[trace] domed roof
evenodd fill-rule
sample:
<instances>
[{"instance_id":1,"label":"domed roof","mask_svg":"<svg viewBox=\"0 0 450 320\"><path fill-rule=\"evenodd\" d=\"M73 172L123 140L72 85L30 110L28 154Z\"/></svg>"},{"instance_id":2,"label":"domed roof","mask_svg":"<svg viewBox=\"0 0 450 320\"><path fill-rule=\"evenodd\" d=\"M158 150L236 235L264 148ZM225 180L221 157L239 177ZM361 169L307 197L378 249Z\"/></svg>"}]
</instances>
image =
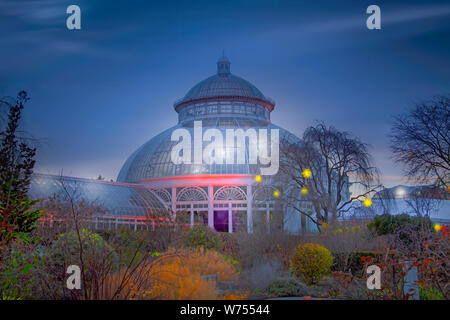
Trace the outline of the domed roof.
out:
<instances>
[{"instance_id":1,"label":"domed roof","mask_svg":"<svg viewBox=\"0 0 450 320\"><path fill-rule=\"evenodd\" d=\"M135 183L139 183L147 179L163 177L190 175L217 174L248 174L253 175L260 174L260 164L250 164L248 152L245 156L245 164L174 164L171 159L171 152L173 148L178 142L170 140L173 131L179 128L187 129L190 133L191 137L194 137L193 126L193 121L189 121L175 126L166 130L151 139L134 152L128 159L123 166L118 176L117 181L122 182ZM216 118L203 121L203 131L212 128L220 130L225 138L227 129L240 128L246 130L251 127L257 131L260 129L279 129L280 140L299 142L299 138L286 130L269 122L252 119L236 118ZM269 144L267 149L270 150Z\"/></svg>"},{"instance_id":2,"label":"domed roof","mask_svg":"<svg viewBox=\"0 0 450 320\"><path fill-rule=\"evenodd\" d=\"M164 177L211 174L246 174L251 175L260 174L261 164L254 164L250 162L248 151L245 156L245 163L225 164L174 164L171 159L171 153L174 146L178 144L178 141L172 141L172 133L177 129L182 128L188 130L192 138L195 134L193 130L195 121L200 119L204 130L212 128L220 131L225 138L227 129L238 129L246 130L251 128L257 131L261 129L271 130L278 129L280 140L289 141L299 142L298 138L286 130L275 125L270 120L269 114L274 108L274 103L249 82L230 73L230 61L224 56L217 61L217 74L202 81L192 88L181 101L175 103L175 109L179 114L180 119L179 124L159 134L143 145L130 156L123 166L118 176L117 181L133 183L139 183L149 179ZM247 147L249 142L245 142Z\"/></svg>"},{"instance_id":3,"label":"domed roof","mask_svg":"<svg viewBox=\"0 0 450 320\"><path fill-rule=\"evenodd\" d=\"M255 98L264 100L266 99L259 89L244 79L243 79L230 73L229 74L223 75L216 74L202 81L196 85L184 96L183 100L190 100L202 98L221 96L239 96L251 98Z\"/></svg>"},{"instance_id":4,"label":"domed roof","mask_svg":"<svg viewBox=\"0 0 450 320\"><path fill-rule=\"evenodd\" d=\"M248 99L264 102L263 105L269 105L272 110L275 103L269 98L264 96L261 91L248 81L231 73L230 70L230 62L224 55L217 61L217 74L214 75L200 82L190 89L186 95L175 103L175 108L178 112L180 106L183 105L189 104L190 101L195 102L199 100L217 97L228 97Z\"/></svg>"}]
</instances>

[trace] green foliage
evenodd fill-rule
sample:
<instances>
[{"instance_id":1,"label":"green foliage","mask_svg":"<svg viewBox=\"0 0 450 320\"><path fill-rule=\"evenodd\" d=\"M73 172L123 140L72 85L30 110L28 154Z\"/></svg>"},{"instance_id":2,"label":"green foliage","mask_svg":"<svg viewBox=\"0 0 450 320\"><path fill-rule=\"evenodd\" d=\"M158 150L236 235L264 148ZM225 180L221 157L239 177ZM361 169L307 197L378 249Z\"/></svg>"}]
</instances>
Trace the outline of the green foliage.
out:
<instances>
[{"instance_id":1,"label":"green foliage","mask_svg":"<svg viewBox=\"0 0 450 320\"><path fill-rule=\"evenodd\" d=\"M21 300L33 296L33 291L35 279L33 277L33 272L38 268L42 266L44 262L44 256L42 252L29 245L30 240L24 241L20 239L17 239L10 243L8 249L3 252L0 268L0 300Z\"/></svg>"},{"instance_id":2,"label":"green foliage","mask_svg":"<svg viewBox=\"0 0 450 320\"><path fill-rule=\"evenodd\" d=\"M300 244L294 251L293 257L290 261L290 268L292 273L297 277L303 280L306 284L311 285L316 283L323 278L323 276L329 273L333 260L331 252L321 245L312 243L307 243L305 244Z\"/></svg>"},{"instance_id":3,"label":"green foliage","mask_svg":"<svg viewBox=\"0 0 450 320\"><path fill-rule=\"evenodd\" d=\"M35 227L35 223L41 214L40 210L33 210L32 207L38 200L30 200L27 195L29 188L35 162L34 158L37 150L28 146L21 138L17 136L17 132L24 105L29 99L25 91L21 91L18 95L15 104L10 104L4 101L0 102L9 106L8 122L5 130L0 133L1 144L0 145L0 242L8 243L22 234L31 232Z\"/></svg>"},{"instance_id":4,"label":"green foliage","mask_svg":"<svg viewBox=\"0 0 450 320\"><path fill-rule=\"evenodd\" d=\"M113 263L118 263L118 258L117 254L112 247L108 245L106 241L101 236L86 229L81 229L80 234L82 249L82 253L83 261L87 270L96 266L95 264L112 262ZM77 265L81 267L80 248L80 242L77 233L73 230L67 233L59 235L56 241L52 244L50 256L51 261L55 264L64 266L73 265Z\"/></svg>"},{"instance_id":5,"label":"green foliage","mask_svg":"<svg viewBox=\"0 0 450 320\"><path fill-rule=\"evenodd\" d=\"M372 222L368 224L368 228L376 235L389 235L397 242L395 247L406 254L414 255L419 253L420 249L419 247L421 242L429 237L433 233L431 220L428 218L414 216L412 217L406 214L396 215L383 214L374 218Z\"/></svg>"},{"instance_id":6,"label":"green foliage","mask_svg":"<svg viewBox=\"0 0 450 320\"><path fill-rule=\"evenodd\" d=\"M229 256L223 255L223 256L225 260L226 261L230 263L235 266L239 266L240 262L236 259L233 259L235 258Z\"/></svg>"},{"instance_id":7,"label":"green foliage","mask_svg":"<svg viewBox=\"0 0 450 320\"><path fill-rule=\"evenodd\" d=\"M125 227L119 229L106 231L103 234L108 243L116 252L119 258L119 265L122 267L127 267L131 263L132 267L141 260L147 252L153 252L153 247L151 241L146 240L147 231L136 231Z\"/></svg>"},{"instance_id":8,"label":"green foliage","mask_svg":"<svg viewBox=\"0 0 450 320\"><path fill-rule=\"evenodd\" d=\"M207 249L220 250L222 246L222 242L219 235L215 231L211 230L208 226L196 226L186 232L183 239L183 245L186 247L193 247L191 248L203 247Z\"/></svg>"},{"instance_id":9,"label":"green foliage","mask_svg":"<svg viewBox=\"0 0 450 320\"><path fill-rule=\"evenodd\" d=\"M375 263L381 263L383 258L386 253L378 251L354 251L349 253L343 252L333 252L333 264L330 268L334 271L347 272L351 271L352 275L361 275L363 271L364 267L364 261L360 258L365 257L372 257ZM338 261L342 261L346 259L346 269L342 268L339 270L338 266L344 265L344 263L335 263ZM389 251L388 253L390 257L394 256L396 251Z\"/></svg>"},{"instance_id":10,"label":"green foliage","mask_svg":"<svg viewBox=\"0 0 450 320\"><path fill-rule=\"evenodd\" d=\"M266 289L265 291L272 296L281 297L306 296L312 295L312 290L306 285L298 279L289 275L288 277L280 277L273 280Z\"/></svg>"},{"instance_id":11,"label":"green foliage","mask_svg":"<svg viewBox=\"0 0 450 320\"><path fill-rule=\"evenodd\" d=\"M423 300L445 300L445 298L443 294L438 289L431 286L420 286L419 291L420 299Z\"/></svg>"},{"instance_id":12,"label":"green foliage","mask_svg":"<svg viewBox=\"0 0 450 320\"><path fill-rule=\"evenodd\" d=\"M406 228L409 228L411 232L423 230L424 229L430 231L432 230L432 223L429 218L417 217L412 217L408 214L392 215L388 214L384 214L375 217L368 225L368 228L378 235L382 235L393 234Z\"/></svg>"}]
</instances>

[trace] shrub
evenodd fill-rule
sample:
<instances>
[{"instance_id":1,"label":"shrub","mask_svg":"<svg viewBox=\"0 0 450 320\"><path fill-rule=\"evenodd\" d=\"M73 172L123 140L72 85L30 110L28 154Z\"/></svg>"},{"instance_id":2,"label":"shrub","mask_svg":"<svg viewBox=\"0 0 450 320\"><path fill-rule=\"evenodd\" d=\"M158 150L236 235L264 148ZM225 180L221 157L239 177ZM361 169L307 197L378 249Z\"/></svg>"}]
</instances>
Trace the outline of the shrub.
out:
<instances>
[{"instance_id":1,"label":"shrub","mask_svg":"<svg viewBox=\"0 0 450 320\"><path fill-rule=\"evenodd\" d=\"M209 275L218 274L219 281L236 281L238 277L239 273L234 264L230 259L216 251L203 248L199 248L195 249L191 249L175 251L175 249L169 249L166 254L167 258L162 260L166 263L177 263L185 266L189 269L191 273L199 275Z\"/></svg>"},{"instance_id":2,"label":"shrub","mask_svg":"<svg viewBox=\"0 0 450 320\"><path fill-rule=\"evenodd\" d=\"M399 231L408 227L416 231L422 230L423 228L429 231L433 230L432 229L432 223L429 218L417 217L412 217L407 214L393 215L388 214L384 214L375 217L368 225L369 229L370 229L378 235L382 235L393 234Z\"/></svg>"},{"instance_id":3,"label":"shrub","mask_svg":"<svg viewBox=\"0 0 450 320\"><path fill-rule=\"evenodd\" d=\"M243 276L242 275L241 280L247 288L254 290L262 290L266 288L273 280L282 275L282 266L280 261L269 259L259 260L259 263L254 264L251 268L247 269Z\"/></svg>"},{"instance_id":4,"label":"shrub","mask_svg":"<svg viewBox=\"0 0 450 320\"><path fill-rule=\"evenodd\" d=\"M221 250L225 255L236 259L239 258L239 245L238 241L234 235L235 234L225 233L220 233L218 234L221 240Z\"/></svg>"},{"instance_id":5,"label":"shrub","mask_svg":"<svg viewBox=\"0 0 450 320\"><path fill-rule=\"evenodd\" d=\"M43 253L32 244L26 243L21 239L17 238L9 243L9 246L2 251L0 257L0 300L18 300L30 298L34 295L34 290L36 283L36 278L34 274L34 271L42 266L43 262Z\"/></svg>"},{"instance_id":6,"label":"shrub","mask_svg":"<svg viewBox=\"0 0 450 320\"><path fill-rule=\"evenodd\" d=\"M244 300L248 298L249 294L248 290L243 292L229 293L225 293L221 296L221 300Z\"/></svg>"},{"instance_id":7,"label":"shrub","mask_svg":"<svg viewBox=\"0 0 450 320\"><path fill-rule=\"evenodd\" d=\"M354 270L352 263L352 252L369 251L378 251L382 250L386 247L387 243L382 237L376 237L364 224L359 225L355 222L338 222L331 225L323 223L322 226L322 232L313 234L307 235L304 242L310 242L319 244L325 247L333 253L333 261L332 270L348 272L350 269Z\"/></svg>"},{"instance_id":8,"label":"shrub","mask_svg":"<svg viewBox=\"0 0 450 320\"><path fill-rule=\"evenodd\" d=\"M49 251L47 270L51 270L50 279L46 281L55 282L64 282L67 277L66 272L66 268L70 265L76 265L80 267L82 280L82 287L84 294L84 298L88 299L89 292L97 287L100 279L106 274L112 271L119 269L119 257L112 247L111 248L101 236L86 229L81 229L80 234L82 248L82 252L80 249L80 244L77 233L74 231L59 235L57 239L53 244ZM57 295L61 296L65 299L71 297L77 299L81 293L80 290L66 290L64 285L60 285L61 288L57 290ZM82 256L83 260L81 260L80 255Z\"/></svg>"},{"instance_id":9,"label":"shrub","mask_svg":"<svg viewBox=\"0 0 450 320\"><path fill-rule=\"evenodd\" d=\"M148 273L153 274L152 285L144 290L137 291L136 297L145 299L149 299L190 300L204 300L217 299L217 295L214 286L203 279L197 274L191 272L189 266L174 262L172 263L159 264L152 268Z\"/></svg>"},{"instance_id":10,"label":"shrub","mask_svg":"<svg viewBox=\"0 0 450 320\"><path fill-rule=\"evenodd\" d=\"M304 296L308 296L312 295L311 293L311 289L309 288L303 283L296 278L291 276L287 277L281 277L277 278L270 283L270 285L266 288L266 292L272 296L281 297Z\"/></svg>"},{"instance_id":11,"label":"shrub","mask_svg":"<svg viewBox=\"0 0 450 320\"><path fill-rule=\"evenodd\" d=\"M221 240L218 234L207 226L199 225L201 226L196 226L186 232L182 242L185 247L190 247L194 248L201 247L208 249L220 250L222 245Z\"/></svg>"},{"instance_id":12,"label":"shrub","mask_svg":"<svg viewBox=\"0 0 450 320\"><path fill-rule=\"evenodd\" d=\"M165 253L159 256L155 262L146 266L140 273L147 275L144 281L136 277L132 276L130 281L125 282L126 287L125 292L132 292L126 297L133 299L190 299L194 300L199 299L242 299L246 297L246 293L230 293L223 295L218 294L214 285L201 277L203 275L207 275L218 274L219 281L236 281L239 274L232 264L225 259L223 255L214 250L208 250L204 248L178 250L171 248ZM120 273L108 277L107 281L111 283L110 287L118 287L117 281L120 277Z\"/></svg>"},{"instance_id":13,"label":"shrub","mask_svg":"<svg viewBox=\"0 0 450 320\"><path fill-rule=\"evenodd\" d=\"M380 263L386 254L386 252L376 251L353 251L349 253L345 252L333 252L333 264L331 268L334 271L350 272L354 275L362 275L364 267L364 262L362 257L372 257L375 263ZM337 264L336 262L344 260L346 258L345 268L340 268L344 264ZM397 252L391 250L387 252L388 256L394 256Z\"/></svg>"},{"instance_id":14,"label":"shrub","mask_svg":"<svg viewBox=\"0 0 450 320\"><path fill-rule=\"evenodd\" d=\"M274 260L282 263L283 268L287 270L289 267L290 256L293 250L299 244L299 236L275 231L270 233L270 237L267 233L261 233L255 232L251 234L245 233L233 233L233 237L237 240L239 253L239 260L244 269L251 269L251 268L259 265L261 261Z\"/></svg>"},{"instance_id":15,"label":"shrub","mask_svg":"<svg viewBox=\"0 0 450 320\"><path fill-rule=\"evenodd\" d=\"M449 271L450 259L449 255L450 249L450 237L438 235L434 239L425 241L423 248L414 264L414 265L418 267L419 273L419 285L423 288L424 294L429 296L433 295L437 297L443 297L448 300L450 297L450 276Z\"/></svg>"},{"instance_id":16,"label":"shrub","mask_svg":"<svg viewBox=\"0 0 450 320\"><path fill-rule=\"evenodd\" d=\"M53 244L51 250L51 258L54 263L62 265L70 265L72 264L81 265L80 256L80 243L76 231L71 231L64 234L60 234L57 239ZM113 250L100 235L92 232L86 229L82 229L80 232L81 243L83 247L83 257L86 263L93 262L94 257L101 257L110 256L117 259L115 252Z\"/></svg>"},{"instance_id":17,"label":"shrub","mask_svg":"<svg viewBox=\"0 0 450 320\"><path fill-rule=\"evenodd\" d=\"M417 217L412 217L406 214L394 215L396 216L386 214L375 217L374 219L368 226L375 235L385 235L389 240L390 246L405 255L410 256L416 255L423 250L422 244L426 240L433 234L432 227L432 223L429 218Z\"/></svg>"},{"instance_id":18,"label":"shrub","mask_svg":"<svg viewBox=\"0 0 450 320\"><path fill-rule=\"evenodd\" d=\"M178 240L182 235L179 231L175 231L173 227L165 225L161 225L153 230L131 230L130 228L124 227L112 230L108 230L100 232L100 235L111 245L115 248L129 248L134 249L139 248L140 250L153 252L155 251L162 252L167 250L170 244Z\"/></svg>"},{"instance_id":19,"label":"shrub","mask_svg":"<svg viewBox=\"0 0 450 320\"><path fill-rule=\"evenodd\" d=\"M333 258L330 251L324 247L320 245L312 243L307 243L305 244L300 244L294 251L294 253L290 263L291 272L297 277L303 280L306 284L311 285L317 283L325 275L329 273L333 260Z\"/></svg>"},{"instance_id":20,"label":"shrub","mask_svg":"<svg viewBox=\"0 0 450 320\"><path fill-rule=\"evenodd\" d=\"M445 296L437 289L431 286L419 286L419 291L420 299L423 300L445 300Z\"/></svg>"}]
</instances>

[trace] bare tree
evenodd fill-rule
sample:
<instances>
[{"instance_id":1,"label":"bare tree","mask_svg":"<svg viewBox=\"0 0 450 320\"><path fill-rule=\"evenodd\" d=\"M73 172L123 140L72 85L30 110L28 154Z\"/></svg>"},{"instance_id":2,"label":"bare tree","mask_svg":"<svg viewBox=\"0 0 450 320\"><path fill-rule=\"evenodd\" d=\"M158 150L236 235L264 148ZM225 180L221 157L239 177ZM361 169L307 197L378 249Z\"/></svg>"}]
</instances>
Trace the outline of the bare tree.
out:
<instances>
[{"instance_id":1,"label":"bare tree","mask_svg":"<svg viewBox=\"0 0 450 320\"><path fill-rule=\"evenodd\" d=\"M324 222L328 223L334 221L342 214L348 211L352 206L352 202L356 200L362 200L380 187L378 183L378 171L372 164L371 156L368 151L368 145L346 132L339 131L332 126L328 127L320 122L317 126L308 128L303 135L303 141L296 143L285 142L280 144L280 167L282 179L290 186L290 191L285 193L284 197L290 206L301 214L306 216L319 226ZM306 201L312 203L313 211L306 211L304 206L298 204ZM306 169L311 170L311 176L305 175ZM354 194L350 196L349 189L352 185Z\"/></svg>"},{"instance_id":2,"label":"bare tree","mask_svg":"<svg viewBox=\"0 0 450 320\"><path fill-rule=\"evenodd\" d=\"M396 117L391 132L391 148L393 155L395 161L406 165L406 174L424 181L435 180L437 184L449 187L450 179L450 96L442 96L436 98L429 102L425 103L419 103L407 113Z\"/></svg>"},{"instance_id":3,"label":"bare tree","mask_svg":"<svg viewBox=\"0 0 450 320\"><path fill-rule=\"evenodd\" d=\"M431 186L423 186L418 188L418 190L411 194L409 196L405 201L411 212L413 214L420 217L430 217L430 214L439 209L442 203L442 200L449 197L440 188Z\"/></svg>"},{"instance_id":4,"label":"bare tree","mask_svg":"<svg viewBox=\"0 0 450 320\"><path fill-rule=\"evenodd\" d=\"M60 181L61 188L60 192L54 194L44 201L41 206L44 210L46 214L46 219L49 223L50 227L58 233L64 233L73 230L75 230L77 225L81 228L90 229L95 217L106 213L107 209L102 206L101 203L96 200L89 200L84 198L76 183L68 185L61 176Z\"/></svg>"},{"instance_id":5,"label":"bare tree","mask_svg":"<svg viewBox=\"0 0 450 320\"><path fill-rule=\"evenodd\" d=\"M57 231L53 235L53 249L57 246L56 254L49 255L39 275L39 283L42 288L41 293L45 298L60 299L82 299L86 300L107 299L126 299L131 298L145 286L150 287L149 283L155 279L155 274L149 274L162 260L177 254L176 250L172 253L160 257L152 254L151 248L167 249L166 233L174 234L172 225L167 222L163 222L156 231L142 231L142 236L136 237L136 241L126 246L120 245L123 240L120 232L112 233L108 243L91 240L100 238L92 238L93 232L87 232L94 216L105 214L106 210L95 201L91 201L84 198L76 183L66 183L62 175L59 180L60 192L54 195L46 202L44 211L52 215L53 225L50 229ZM81 290L68 290L64 284L67 278L66 270L68 266L73 264L78 265L80 269L81 281ZM161 210L147 217L152 219L161 218L169 219L170 213L166 210ZM59 257L58 261L53 261L52 257Z\"/></svg>"}]
</instances>

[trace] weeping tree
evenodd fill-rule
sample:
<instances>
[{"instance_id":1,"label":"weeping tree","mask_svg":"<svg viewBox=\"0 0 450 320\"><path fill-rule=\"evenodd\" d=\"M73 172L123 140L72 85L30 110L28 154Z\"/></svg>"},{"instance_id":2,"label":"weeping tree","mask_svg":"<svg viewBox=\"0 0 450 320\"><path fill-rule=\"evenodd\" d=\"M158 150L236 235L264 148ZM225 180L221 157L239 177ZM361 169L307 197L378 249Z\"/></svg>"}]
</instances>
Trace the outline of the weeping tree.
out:
<instances>
[{"instance_id":1,"label":"weeping tree","mask_svg":"<svg viewBox=\"0 0 450 320\"><path fill-rule=\"evenodd\" d=\"M40 210L34 210L33 205L38 201L29 199L28 193L34 166L36 149L28 145L25 140L19 137L19 124L25 104L29 99L25 91L21 91L13 103L4 100L0 100L0 104L6 105L9 109L6 126L0 133L0 232L0 243L7 243L16 238L32 231L38 218L40 217Z\"/></svg>"},{"instance_id":2,"label":"weeping tree","mask_svg":"<svg viewBox=\"0 0 450 320\"><path fill-rule=\"evenodd\" d=\"M372 165L372 159L368 150L368 145L362 142L357 138L346 132L340 131L331 126L327 127L324 123L307 128L301 142L295 143L284 142L280 144L280 177L291 190L283 195L289 206L315 223L319 228L324 223L331 223L351 209L356 200L364 200L380 188L377 169ZM307 210L303 202L311 204L313 210ZM352 193L348 192L352 187Z\"/></svg>"},{"instance_id":3,"label":"weeping tree","mask_svg":"<svg viewBox=\"0 0 450 320\"><path fill-rule=\"evenodd\" d=\"M395 161L405 165L407 175L412 178L416 178L422 182L431 182L439 186L450 187L450 95L437 97L429 102L420 103L406 113L395 117L390 136L391 140L391 149Z\"/></svg>"}]
</instances>

